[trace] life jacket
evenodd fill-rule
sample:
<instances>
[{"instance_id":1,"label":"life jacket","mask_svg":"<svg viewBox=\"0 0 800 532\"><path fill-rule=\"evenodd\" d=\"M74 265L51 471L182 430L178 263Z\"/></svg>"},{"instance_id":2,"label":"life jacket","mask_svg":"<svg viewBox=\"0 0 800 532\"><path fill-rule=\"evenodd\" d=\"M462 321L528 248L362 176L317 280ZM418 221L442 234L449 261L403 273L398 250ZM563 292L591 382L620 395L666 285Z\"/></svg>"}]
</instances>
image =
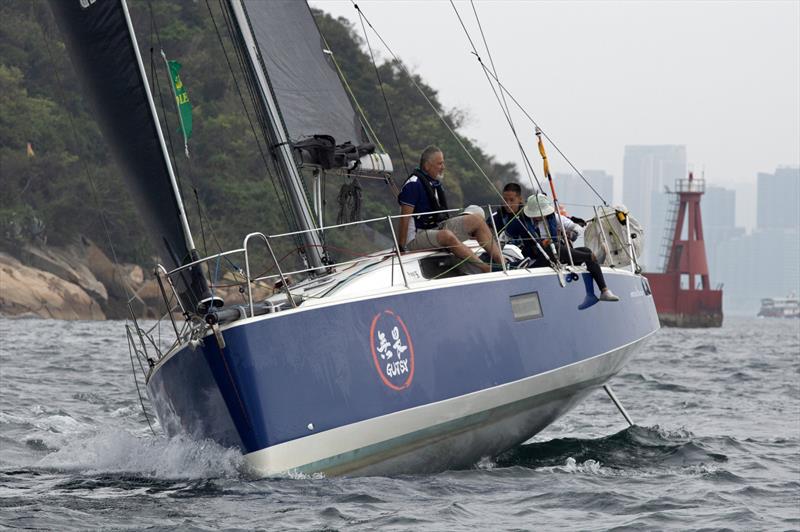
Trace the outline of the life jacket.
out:
<instances>
[{"instance_id":1,"label":"life jacket","mask_svg":"<svg viewBox=\"0 0 800 532\"><path fill-rule=\"evenodd\" d=\"M439 211L449 209L443 186L438 186L438 197L434 191L431 182L433 178L417 167L412 173L411 176L416 176L422 184L428 199L431 211ZM422 213L414 216L416 229L435 229L440 223L449 218L448 213L440 213L428 214Z\"/></svg>"},{"instance_id":2,"label":"life jacket","mask_svg":"<svg viewBox=\"0 0 800 532\"><path fill-rule=\"evenodd\" d=\"M549 234L540 234L538 222L534 224L535 230L535 235L545 246L549 245L552 238L558 246L560 235L556 220L555 213L552 214L548 215L545 218L549 232Z\"/></svg>"},{"instance_id":3,"label":"life jacket","mask_svg":"<svg viewBox=\"0 0 800 532\"><path fill-rule=\"evenodd\" d=\"M497 231L501 233L505 232L506 235L509 239L510 243L518 244L525 239L527 235L521 235L511 236L509 233L509 226L515 218L514 214L506 211L502 206L494 215L495 216L499 215L499 220L495 217L495 224L497 227ZM516 218L517 222L530 230L530 227L525 223L524 214L520 212Z\"/></svg>"},{"instance_id":4,"label":"life jacket","mask_svg":"<svg viewBox=\"0 0 800 532\"><path fill-rule=\"evenodd\" d=\"M520 212L516 219L531 235L525 234L519 237L512 237L512 240L524 240L528 239L532 236L540 241L549 240L549 235L558 236L555 214L547 215L546 220L550 234L541 234L538 224L531 218L527 217L524 213ZM502 208L498 210L500 217L500 224L497 229L502 232L515 218L514 214L507 212Z\"/></svg>"}]
</instances>

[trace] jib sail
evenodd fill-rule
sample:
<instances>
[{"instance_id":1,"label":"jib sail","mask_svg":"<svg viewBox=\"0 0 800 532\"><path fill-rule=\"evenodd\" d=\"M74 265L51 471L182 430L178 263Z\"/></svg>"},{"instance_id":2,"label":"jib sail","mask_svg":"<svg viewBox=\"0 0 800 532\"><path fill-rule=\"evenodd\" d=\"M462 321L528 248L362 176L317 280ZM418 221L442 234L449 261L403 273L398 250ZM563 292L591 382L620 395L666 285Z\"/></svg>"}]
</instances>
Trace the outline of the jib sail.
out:
<instances>
[{"instance_id":1,"label":"jib sail","mask_svg":"<svg viewBox=\"0 0 800 532\"><path fill-rule=\"evenodd\" d=\"M64 37L73 63L86 93L94 103L98 122L121 168L151 240L163 263L171 269L195 260L197 256L152 99L125 1L120 0L106 1L84 0L53 0L50 5ZM192 311L203 307L203 300L208 298L207 284L199 268L195 268L174 281L184 308Z\"/></svg>"}]
</instances>

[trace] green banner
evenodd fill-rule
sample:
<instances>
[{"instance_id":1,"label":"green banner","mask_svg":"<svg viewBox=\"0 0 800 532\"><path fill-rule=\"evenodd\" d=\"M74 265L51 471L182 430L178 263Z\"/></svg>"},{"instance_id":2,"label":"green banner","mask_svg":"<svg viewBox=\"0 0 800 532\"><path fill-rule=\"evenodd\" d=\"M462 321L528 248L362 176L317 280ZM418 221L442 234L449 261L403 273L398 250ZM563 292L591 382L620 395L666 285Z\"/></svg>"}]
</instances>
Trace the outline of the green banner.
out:
<instances>
[{"instance_id":1,"label":"green banner","mask_svg":"<svg viewBox=\"0 0 800 532\"><path fill-rule=\"evenodd\" d=\"M192 132L192 106L187 92L180 78L179 72L183 66L177 61L169 60L168 65L180 118L182 132L183 132L185 143L191 138Z\"/></svg>"}]
</instances>

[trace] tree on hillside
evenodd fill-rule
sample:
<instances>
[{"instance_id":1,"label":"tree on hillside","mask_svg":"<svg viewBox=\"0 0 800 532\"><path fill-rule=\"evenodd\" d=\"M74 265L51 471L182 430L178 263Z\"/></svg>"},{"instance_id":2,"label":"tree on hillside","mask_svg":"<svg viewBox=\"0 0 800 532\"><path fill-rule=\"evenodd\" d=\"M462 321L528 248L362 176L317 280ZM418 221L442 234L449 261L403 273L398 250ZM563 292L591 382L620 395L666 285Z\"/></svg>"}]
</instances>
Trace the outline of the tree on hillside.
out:
<instances>
[{"instance_id":1,"label":"tree on hillside","mask_svg":"<svg viewBox=\"0 0 800 532\"><path fill-rule=\"evenodd\" d=\"M152 253L136 211L125 190L118 169L96 123L90 105L84 99L55 22L45 2L38 0L22 3L0 3L0 176L4 185L4 198L0 210L0 245L11 250L43 225L48 244L63 244L81 233L107 249L111 240L120 259L148 264ZM145 65L165 132L175 145L173 155L197 244L205 254L241 246L243 235L256 230L274 234L292 229L283 197L263 155L265 149L254 113L218 4L201 2L131 2L131 11ZM425 145L435 142L447 152L449 174L457 177L448 182L453 204L497 202L498 197L418 91L405 69L390 60L377 65L400 142L395 138L372 61L355 29L346 21L315 10L316 19L362 109L394 161L396 182L402 183ZM194 133L190 144L191 160L183 156L177 120L160 50L183 64L181 76L193 104ZM397 213L396 200L382 181L364 182L363 217ZM513 164L500 164L464 136L459 137L492 180L499 182L517 178ZM415 73L413 78L451 127L458 131L462 114L442 107L435 90ZM326 189L329 223L336 218L336 196L341 182L330 179Z\"/></svg>"}]
</instances>

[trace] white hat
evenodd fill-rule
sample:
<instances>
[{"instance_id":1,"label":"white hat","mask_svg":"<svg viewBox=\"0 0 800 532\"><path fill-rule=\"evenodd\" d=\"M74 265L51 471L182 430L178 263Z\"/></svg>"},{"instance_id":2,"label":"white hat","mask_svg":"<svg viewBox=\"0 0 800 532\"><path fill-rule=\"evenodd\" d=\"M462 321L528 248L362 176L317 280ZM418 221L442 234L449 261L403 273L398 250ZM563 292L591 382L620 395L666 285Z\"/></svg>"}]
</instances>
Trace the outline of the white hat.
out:
<instances>
[{"instance_id":1,"label":"white hat","mask_svg":"<svg viewBox=\"0 0 800 532\"><path fill-rule=\"evenodd\" d=\"M554 205L548 196L542 193L534 194L528 197L524 210L524 214L529 217L543 217L554 213L555 211Z\"/></svg>"},{"instance_id":2,"label":"white hat","mask_svg":"<svg viewBox=\"0 0 800 532\"><path fill-rule=\"evenodd\" d=\"M468 206L463 210L463 214L475 214L481 217L481 219L486 219L485 213L482 207L473 204Z\"/></svg>"}]
</instances>

